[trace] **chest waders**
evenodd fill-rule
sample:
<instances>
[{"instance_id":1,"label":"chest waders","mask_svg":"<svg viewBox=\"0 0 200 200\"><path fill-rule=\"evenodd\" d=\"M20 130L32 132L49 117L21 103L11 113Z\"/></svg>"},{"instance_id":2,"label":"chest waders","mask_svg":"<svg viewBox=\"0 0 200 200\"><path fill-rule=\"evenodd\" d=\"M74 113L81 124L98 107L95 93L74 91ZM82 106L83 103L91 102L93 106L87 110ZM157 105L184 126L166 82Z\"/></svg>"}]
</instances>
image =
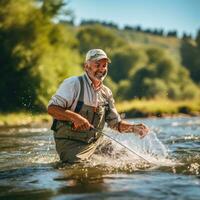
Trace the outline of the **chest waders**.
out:
<instances>
[{"instance_id":1,"label":"chest waders","mask_svg":"<svg viewBox=\"0 0 200 200\"><path fill-rule=\"evenodd\" d=\"M106 111L108 108L108 102L105 98L104 96L100 96L105 100L103 102L99 102L97 108L95 107L84 104L84 85L83 76L79 76L81 77L78 77L80 84L80 92L77 104L74 112L78 113L89 121L89 123L93 125L95 129L98 129L99 131L92 130L86 131L81 131L73 130L73 126L72 122L68 121L63 121L54 119L51 129L55 131L54 135L56 139L66 139L75 140L87 143L91 143L94 142L102 135L101 130L104 130L103 129L105 122L105 117ZM65 129L67 131L58 131L61 129Z\"/></svg>"}]
</instances>

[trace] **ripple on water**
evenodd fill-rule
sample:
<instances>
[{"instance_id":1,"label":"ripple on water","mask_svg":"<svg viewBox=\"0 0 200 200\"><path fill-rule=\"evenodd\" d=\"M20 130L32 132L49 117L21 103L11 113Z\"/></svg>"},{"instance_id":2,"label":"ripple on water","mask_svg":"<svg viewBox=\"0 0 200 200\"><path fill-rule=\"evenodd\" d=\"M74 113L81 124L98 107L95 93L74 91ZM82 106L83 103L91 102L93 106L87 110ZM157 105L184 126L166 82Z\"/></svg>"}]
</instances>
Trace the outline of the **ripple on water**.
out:
<instances>
[{"instance_id":1,"label":"ripple on water","mask_svg":"<svg viewBox=\"0 0 200 200\"><path fill-rule=\"evenodd\" d=\"M143 121L148 124L156 134L152 134L142 140L131 134L120 135L113 132L109 129L105 129L106 133L144 157L153 163L150 164L122 147L114 142L111 142L110 151L104 152L102 147L93 155L89 161L81 164L68 165L60 163L55 150L52 134L49 130L22 129L19 131L13 130L7 133L0 134L1 138L0 179L1 184L0 191L2 197L13 199L18 196L21 199L28 199L31 194L32 199L61 199L72 198L92 199L98 197L99 199L108 198L119 199L136 197L136 199L181 199L185 200L190 199L200 199L199 184L200 186L199 172L200 168L199 139L199 128L198 119L147 119ZM109 140L105 139L103 146L108 146Z\"/></svg>"}]
</instances>

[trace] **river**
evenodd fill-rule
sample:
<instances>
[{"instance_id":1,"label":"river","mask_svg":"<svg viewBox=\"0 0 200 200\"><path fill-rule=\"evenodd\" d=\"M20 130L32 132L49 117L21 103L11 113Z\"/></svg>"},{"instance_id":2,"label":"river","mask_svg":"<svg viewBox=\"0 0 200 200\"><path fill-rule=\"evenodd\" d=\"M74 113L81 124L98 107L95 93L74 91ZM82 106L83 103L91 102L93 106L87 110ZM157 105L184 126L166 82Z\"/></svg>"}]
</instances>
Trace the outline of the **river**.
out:
<instances>
[{"instance_id":1,"label":"river","mask_svg":"<svg viewBox=\"0 0 200 200\"><path fill-rule=\"evenodd\" d=\"M55 151L53 136L51 131L47 128L19 128L1 129L0 134L0 200L11 200L15 199L44 200L49 199L53 200L76 199L136 199L144 200L148 199L187 200L200 200L200 117L180 117L178 118L153 118L129 120L130 121L146 123L151 129L150 134L143 139L138 138L132 134L118 134L107 128L103 131L108 135L143 157L145 160L137 156L117 143L105 137L103 144L110 147L107 154L102 153L103 146L92 157L87 163L71 165L61 164Z\"/></svg>"}]
</instances>

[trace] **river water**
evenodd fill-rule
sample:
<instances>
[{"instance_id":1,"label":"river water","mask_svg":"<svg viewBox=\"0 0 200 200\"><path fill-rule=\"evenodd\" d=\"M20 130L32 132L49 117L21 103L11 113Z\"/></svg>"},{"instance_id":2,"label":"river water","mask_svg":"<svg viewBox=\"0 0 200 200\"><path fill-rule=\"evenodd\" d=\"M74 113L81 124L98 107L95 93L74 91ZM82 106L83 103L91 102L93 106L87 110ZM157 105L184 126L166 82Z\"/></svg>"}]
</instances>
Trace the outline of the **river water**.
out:
<instances>
[{"instance_id":1,"label":"river water","mask_svg":"<svg viewBox=\"0 0 200 200\"><path fill-rule=\"evenodd\" d=\"M105 127L104 131L108 135L129 148L144 158L145 160L137 156L133 153L106 137L102 145L89 161L85 163L72 165L65 165L61 164L55 151L53 136L51 131L47 128L19 128L1 129L0 134L0 200L21 199L43 199L61 200L68 199L137 199L144 200L148 199L187 200L200 200L200 117L184 117L182 118L155 118L131 120L130 121L146 123L151 129L150 134L142 140L132 134L118 134ZM104 147L109 147L106 152Z\"/></svg>"}]
</instances>

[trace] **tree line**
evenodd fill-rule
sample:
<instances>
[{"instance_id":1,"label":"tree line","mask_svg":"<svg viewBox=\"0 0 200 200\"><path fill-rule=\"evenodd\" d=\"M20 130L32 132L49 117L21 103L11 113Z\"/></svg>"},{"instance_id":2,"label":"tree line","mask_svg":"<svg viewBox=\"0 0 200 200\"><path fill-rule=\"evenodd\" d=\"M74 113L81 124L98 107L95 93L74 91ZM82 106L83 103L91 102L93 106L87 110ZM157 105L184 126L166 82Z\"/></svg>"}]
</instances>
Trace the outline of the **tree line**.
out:
<instances>
[{"instance_id":1,"label":"tree line","mask_svg":"<svg viewBox=\"0 0 200 200\"><path fill-rule=\"evenodd\" d=\"M135 26L125 25L122 30L133 31L144 33L147 33L153 35L169 37L173 37L177 38L178 36L178 34L176 30L165 31L162 29L154 29L146 28L148 29L143 28L140 26L139 25ZM103 21L95 20L82 20L80 23L80 25L92 25L97 24L105 26L110 28L114 28L119 30L119 26L116 23ZM191 34L183 33L182 38L183 39L190 39L192 38Z\"/></svg>"},{"instance_id":2,"label":"tree line","mask_svg":"<svg viewBox=\"0 0 200 200\"><path fill-rule=\"evenodd\" d=\"M173 99L191 99L199 97L200 72L199 67L200 62L199 58L200 48L200 31L194 41L189 37L184 37L181 41L180 56L182 61L178 62L172 54L166 49L156 46L148 46L144 44L138 45L126 38L124 34L128 27L123 30L119 30L117 25L112 23L84 22L79 27L73 26L73 12L67 8L63 0L20 0L16 1L12 0L0 0L0 7L0 91L2 95L0 102L0 111L11 111L25 109L37 111L44 111L52 94L55 92L58 86L64 78L82 73L85 54L90 48L101 48L105 50L111 58L112 62L109 67L109 71L108 76L105 82L112 90L115 97L118 101L127 99L138 98L152 98L161 97ZM58 20L60 15L65 15L70 18L67 20Z\"/></svg>"}]
</instances>

